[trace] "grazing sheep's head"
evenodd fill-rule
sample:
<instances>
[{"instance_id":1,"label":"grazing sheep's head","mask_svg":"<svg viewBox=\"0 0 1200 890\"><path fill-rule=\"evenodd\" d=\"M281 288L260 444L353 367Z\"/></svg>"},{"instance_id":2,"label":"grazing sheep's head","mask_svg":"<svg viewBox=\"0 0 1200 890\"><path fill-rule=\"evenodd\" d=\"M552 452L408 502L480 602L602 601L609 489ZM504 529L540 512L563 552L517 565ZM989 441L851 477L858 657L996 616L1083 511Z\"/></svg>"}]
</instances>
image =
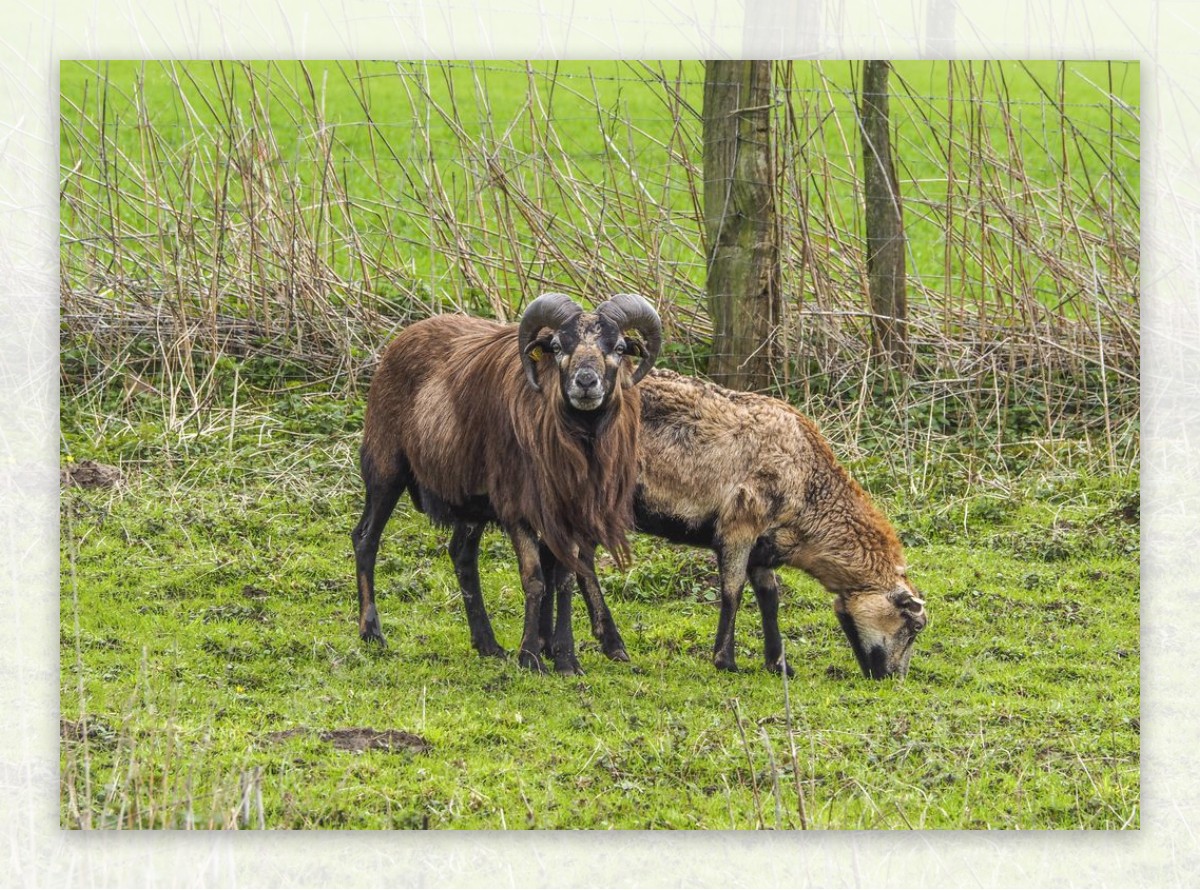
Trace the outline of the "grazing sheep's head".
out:
<instances>
[{"instance_id":1,"label":"grazing sheep's head","mask_svg":"<svg viewBox=\"0 0 1200 890\"><path fill-rule=\"evenodd\" d=\"M839 594L834 603L835 612L850 643L864 676L875 679L896 676L903 677L907 672L916 635L926 626L928 620L923 601L905 577L901 568L897 586L887 591L863 591Z\"/></svg>"},{"instance_id":2,"label":"grazing sheep's head","mask_svg":"<svg viewBox=\"0 0 1200 890\"><path fill-rule=\"evenodd\" d=\"M566 295L553 293L540 296L529 305L521 319L518 342L522 362L528 382L536 390L540 389L537 370L538 362L554 361L557 367L560 387L564 399L578 411L593 412L607 404L617 384L619 373L627 358L640 357L640 363L628 378L626 385L635 385L652 369L661 345L661 323L655 310L645 298L630 294L619 294L600 304L594 312L585 312ZM637 331L642 340L626 335L626 330Z\"/></svg>"}]
</instances>

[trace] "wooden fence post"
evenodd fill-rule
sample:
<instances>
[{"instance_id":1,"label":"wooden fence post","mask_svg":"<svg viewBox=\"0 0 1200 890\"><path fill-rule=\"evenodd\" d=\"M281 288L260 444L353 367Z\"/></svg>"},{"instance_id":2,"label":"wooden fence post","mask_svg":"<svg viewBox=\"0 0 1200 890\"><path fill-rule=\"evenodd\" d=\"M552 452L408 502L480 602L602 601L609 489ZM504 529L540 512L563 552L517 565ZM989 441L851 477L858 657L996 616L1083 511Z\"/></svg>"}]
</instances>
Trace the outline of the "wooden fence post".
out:
<instances>
[{"instance_id":1,"label":"wooden fence post","mask_svg":"<svg viewBox=\"0 0 1200 890\"><path fill-rule=\"evenodd\" d=\"M707 242L707 300L713 324L713 349L707 371L716 383L733 388L764 391L771 386L777 354L775 329L780 317L780 264L775 205L775 191L771 128L772 64L768 61L707 61L705 69L704 110L704 207Z\"/></svg>"}]
</instances>

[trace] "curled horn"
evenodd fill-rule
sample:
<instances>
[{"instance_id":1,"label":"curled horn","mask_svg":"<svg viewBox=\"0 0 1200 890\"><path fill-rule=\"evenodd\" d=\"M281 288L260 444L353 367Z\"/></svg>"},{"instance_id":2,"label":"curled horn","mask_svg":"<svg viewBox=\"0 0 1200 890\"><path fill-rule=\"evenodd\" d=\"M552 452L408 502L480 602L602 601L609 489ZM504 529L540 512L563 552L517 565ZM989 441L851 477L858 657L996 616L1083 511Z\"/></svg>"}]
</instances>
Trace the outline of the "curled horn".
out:
<instances>
[{"instance_id":1,"label":"curled horn","mask_svg":"<svg viewBox=\"0 0 1200 890\"><path fill-rule=\"evenodd\" d=\"M653 367L660 350L662 341L662 332L661 321L655 309L645 298L635 294L617 294L597 307L597 314L611 320L623 330L632 328L638 331L644 339L645 353L631 380L631 385L637 384Z\"/></svg>"},{"instance_id":2,"label":"curled horn","mask_svg":"<svg viewBox=\"0 0 1200 890\"><path fill-rule=\"evenodd\" d=\"M540 296L529 304L521 318L518 337L519 356L528 382L536 390L540 389L536 376L535 363L526 353L527 347L541 328L546 327L556 328L567 321L582 313L582 309L565 294L557 293L548 293Z\"/></svg>"}]
</instances>

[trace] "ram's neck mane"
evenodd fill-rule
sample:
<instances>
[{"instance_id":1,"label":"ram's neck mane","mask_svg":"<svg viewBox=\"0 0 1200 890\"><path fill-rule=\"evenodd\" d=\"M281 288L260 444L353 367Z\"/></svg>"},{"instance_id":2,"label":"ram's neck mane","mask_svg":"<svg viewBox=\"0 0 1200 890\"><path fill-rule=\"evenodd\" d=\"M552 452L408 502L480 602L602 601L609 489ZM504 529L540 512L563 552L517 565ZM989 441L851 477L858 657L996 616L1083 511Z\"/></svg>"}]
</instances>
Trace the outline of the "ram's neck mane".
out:
<instances>
[{"instance_id":1,"label":"ram's neck mane","mask_svg":"<svg viewBox=\"0 0 1200 890\"><path fill-rule=\"evenodd\" d=\"M637 437L640 426L640 404L638 392L619 380L607 404L596 412L577 412L563 398L557 379L546 379L540 393L531 393L538 404L515 421L518 438L531 458L533 473L528 492L534 499L530 515L541 516L541 537L556 556L574 570L582 569L574 556L577 546L604 546L621 567L627 564L630 553L626 536L633 524L633 498L637 473Z\"/></svg>"},{"instance_id":2,"label":"ram's neck mane","mask_svg":"<svg viewBox=\"0 0 1200 890\"><path fill-rule=\"evenodd\" d=\"M629 369L622 369L608 403L596 412L577 412L564 400L552 361L539 368L541 391L529 387L518 357L515 327L484 330L455 344L462 358L460 374L451 382L463 429L472 430L479 452L475 457L481 466L492 505L503 522L527 521L560 561L575 571L582 568L575 555L579 547L604 546L621 566L627 564L630 549L626 537L633 524L633 498L637 474L637 439L640 426L640 400L637 388L627 387Z\"/></svg>"}]
</instances>

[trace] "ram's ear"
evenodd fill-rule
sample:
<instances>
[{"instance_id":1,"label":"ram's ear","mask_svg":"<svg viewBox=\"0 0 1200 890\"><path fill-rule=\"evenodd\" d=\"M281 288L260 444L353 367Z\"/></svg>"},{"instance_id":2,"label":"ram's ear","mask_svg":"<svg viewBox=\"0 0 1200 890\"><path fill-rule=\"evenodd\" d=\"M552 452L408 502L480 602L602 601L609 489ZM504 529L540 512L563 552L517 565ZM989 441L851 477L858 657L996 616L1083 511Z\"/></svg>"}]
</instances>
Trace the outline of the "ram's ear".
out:
<instances>
[{"instance_id":1,"label":"ram's ear","mask_svg":"<svg viewBox=\"0 0 1200 890\"><path fill-rule=\"evenodd\" d=\"M625 336L625 350L624 354L627 356L642 357L646 356L646 349L644 343L635 337Z\"/></svg>"},{"instance_id":2,"label":"ram's ear","mask_svg":"<svg viewBox=\"0 0 1200 890\"><path fill-rule=\"evenodd\" d=\"M525 349L525 355L534 362L539 362L550 353L550 337L541 337L534 340L527 345Z\"/></svg>"}]
</instances>

